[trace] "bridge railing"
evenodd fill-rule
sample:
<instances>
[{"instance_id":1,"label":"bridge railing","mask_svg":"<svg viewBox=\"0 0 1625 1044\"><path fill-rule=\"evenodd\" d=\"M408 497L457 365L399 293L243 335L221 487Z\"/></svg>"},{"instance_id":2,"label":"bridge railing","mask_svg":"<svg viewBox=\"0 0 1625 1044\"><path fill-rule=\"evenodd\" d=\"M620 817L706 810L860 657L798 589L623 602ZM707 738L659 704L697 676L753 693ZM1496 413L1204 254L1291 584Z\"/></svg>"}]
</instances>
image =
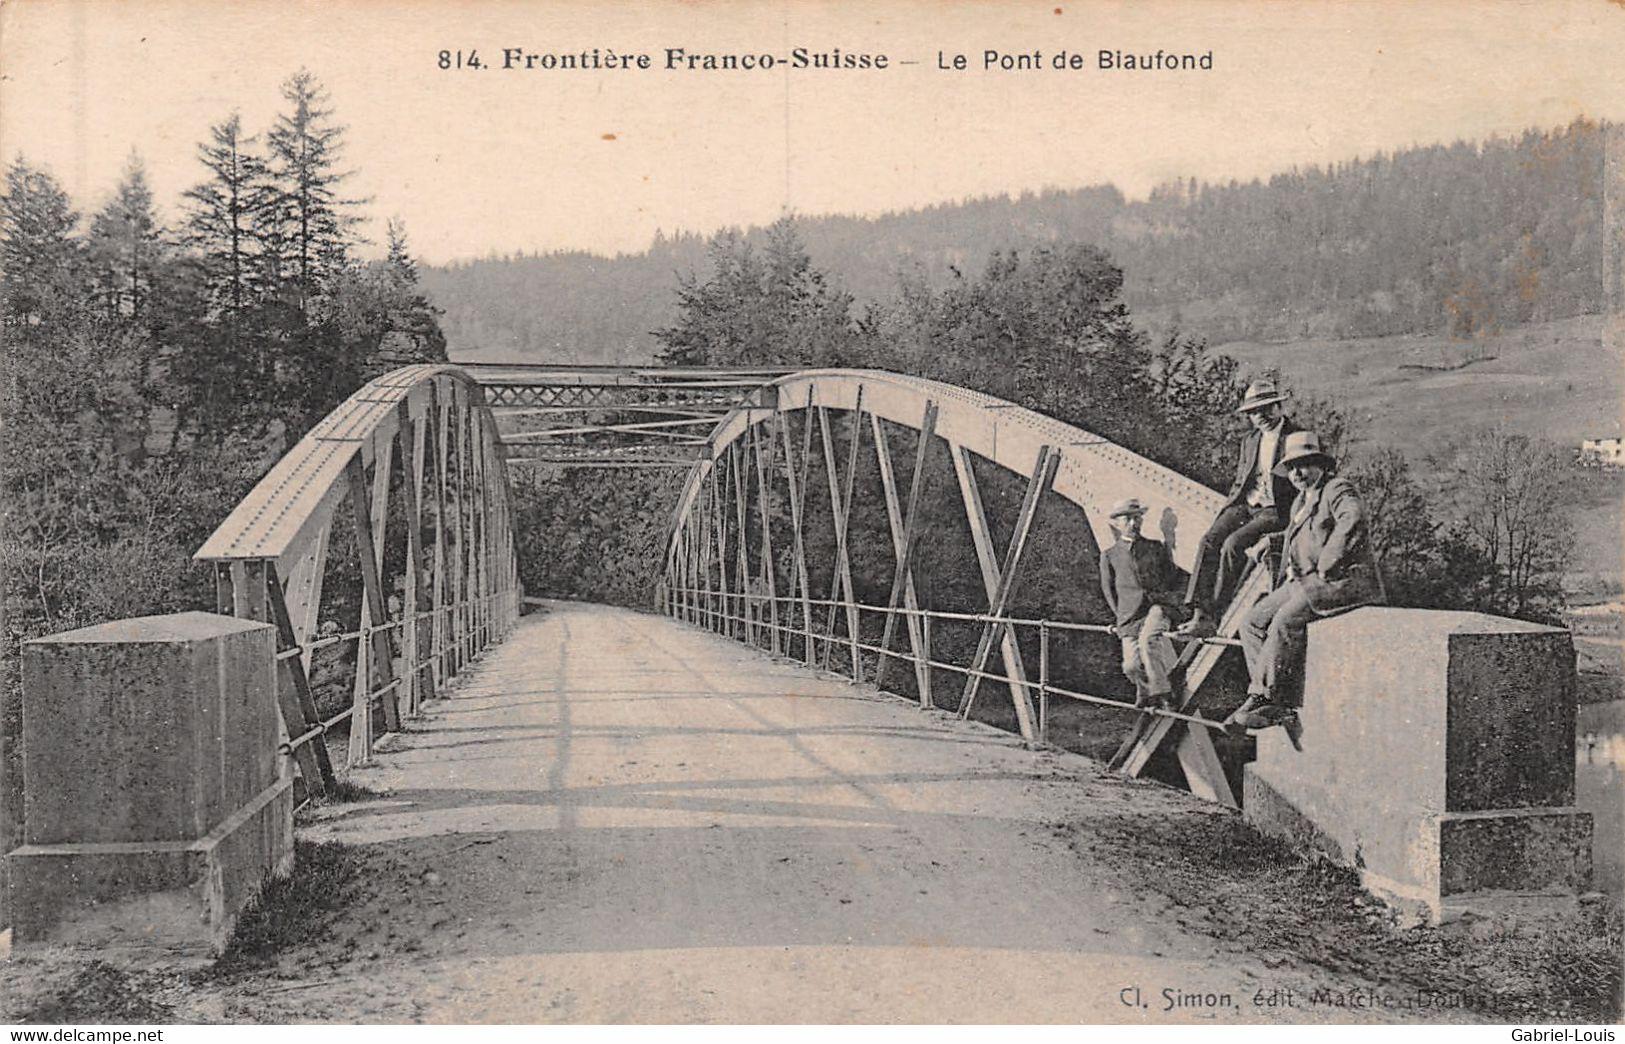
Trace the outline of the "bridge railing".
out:
<instances>
[{"instance_id":1,"label":"bridge railing","mask_svg":"<svg viewBox=\"0 0 1625 1044\"><path fill-rule=\"evenodd\" d=\"M970 718L982 683L1022 687L1037 710L1037 742L1048 744L1053 699L1089 704L1206 730L1223 731L1222 722L1173 709L1137 707L1131 698L1086 692L1056 682L1054 644L1058 636L1085 635L1116 636L1111 625L817 599L807 599L682 586L667 589L665 611L676 618L777 655L800 659L809 666L846 674L856 684L870 684L891 695L907 697L884 686L890 659L912 666L920 708L950 710L961 718ZM970 624L980 629L1005 627L1037 644L1037 680L938 658L933 636L937 624ZM864 637L876 620L911 621L918 626L918 652L909 644L893 648ZM850 607L858 611L859 629L847 635L806 626L803 604L823 611L830 620ZM1234 796L1206 764L1201 772L1186 772L1194 794L1233 806ZM932 674L939 670L965 679L963 689L940 704ZM1196 640L1214 648L1240 646L1235 638L1209 637Z\"/></svg>"},{"instance_id":2,"label":"bridge railing","mask_svg":"<svg viewBox=\"0 0 1625 1044\"><path fill-rule=\"evenodd\" d=\"M882 614L881 650L903 631L922 687L927 684L920 630L924 624L919 563L939 557L922 548L929 513L940 509L941 483L927 478L928 470L945 477L944 456L961 500L975 567L964 574L971 588L979 572L985 612L969 619L982 622L960 701L968 709L984 680L1002 679L1017 729L1029 743L1041 740L1033 694L1057 695L1052 684L1034 688L1012 612L1045 505L1068 502L1080 511L1087 533L1072 530L1084 544L1110 545L1109 508L1130 495L1142 502L1177 565L1191 569L1196 541L1223 504L1222 495L1088 431L992 396L924 379L875 371L802 371L773 381L773 392L731 412L718 424L679 497L668 540L660 603L676 605L669 592L715 589L731 616L751 593L772 599L769 620L776 625L781 605L801 614L803 631L811 631L815 598L827 632L844 627L853 662L860 656L861 617ZM1142 771L1165 737L1176 739L1184 772L1211 778L1213 791L1229 791L1206 728L1169 717L1140 716L1112 760L1132 775ZM890 532L892 585L885 607L857 605L854 549L860 540L884 544ZM1027 482L1007 540L997 533L981 486L989 473ZM1181 664L1187 706L1214 672L1222 645L1189 646ZM912 442L913 467L905 471L892 457L892 432ZM1233 637L1240 622L1227 612L1219 634ZM1002 477L1000 500L1016 490ZM897 652L879 655L878 674ZM1066 630L1052 623L1037 638ZM988 668L992 659L1003 660L1003 674Z\"/></svg>"},{"instance_id":3,"label":"bridge railing","mask_svg":"<svg viewBox=\"0 0 1625 1044\"><path fill-rule=\"evenodd\" d=\"M363 763L371 757L378 711L385 731L395 731L487 645L505 635L519 614L520 598L507 473L501 438L481 384L453 365L416 365L381 375L336 408L291 449L237 506L194 556L215 566L218 612L273 624L277 631L277 702L284 728L283 751L293 757L307 795L321 795L337 782L325 735L334 728L348 725L347 763ZM347 694L349 706L333 715L329 696Z\"/></svg>"},{"instance_id":4,"label":"bridge railing","mask_svg":"<svg viewBox=\"0 0 1625 1044\"><path fill-rule=\"evenodd\" d=\"M459 663L505 634L496 621L518 617L517 590L510 589L475 601L466 600L435 610L423 610L412 615L421 632L429 631L428 655L410 664L401 663L395 677L374 687L365 673L359 691L348 706L336 714L309 724L305 731L282 744L281 753L296 756L301 748L360 716L363 721L384 711L384 701L399 692L410 675L438 671L447 678L456 672L450 661L457 657ZM401 635L409 623L406 617L393 617L383 624L341 633L332 633L279 652L280 658L311 657L324 649L356 642L355 661L366 671L377 635ZM457 616L466 614L479 622L465 637L472 650L455 648L439 636L452 634ZM345 768L364 763L370 756L371 746L361 743L361 729L347 751Z\"/></svg>"}]
</instances>

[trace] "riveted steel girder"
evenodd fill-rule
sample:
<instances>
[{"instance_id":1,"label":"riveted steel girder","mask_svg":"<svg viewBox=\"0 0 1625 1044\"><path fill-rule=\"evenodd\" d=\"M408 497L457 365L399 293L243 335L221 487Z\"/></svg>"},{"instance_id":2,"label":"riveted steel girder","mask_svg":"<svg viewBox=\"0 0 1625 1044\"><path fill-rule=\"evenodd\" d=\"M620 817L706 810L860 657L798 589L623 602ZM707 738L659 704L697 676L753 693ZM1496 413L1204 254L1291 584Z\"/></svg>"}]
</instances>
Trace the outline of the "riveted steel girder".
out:
<instances>
[{"instance_id":1,"label":"riveted steel girder","mask_svg":"<svg viewBox=\"0 0 1625 1044\"><path fill-rule=\"evenodd\" d=\"M773 380L776 401L770 406L738 408L723 419L712 434L707 453L696 465L675 512L679 520L686 517L716 458L749 427L772 417L774 413L805 409L810 397L822 409L854 410L862 387L862 410L903 427L918 429L928 401L937 403L936 435L1018 474L1031 473L1045 444L1063 451L1052 490L1083 509L1098 543L1105 547L1112 541L1107 515L1114 501L1135 496L1147 505L1147 532L1166 541L1177 564L1188 570L1193 565L1197 544L1223 504L1223 496L1199 483L1090 432L997 398L940 382L879 371L813 369Z\"/></svg>"}]
</instances>

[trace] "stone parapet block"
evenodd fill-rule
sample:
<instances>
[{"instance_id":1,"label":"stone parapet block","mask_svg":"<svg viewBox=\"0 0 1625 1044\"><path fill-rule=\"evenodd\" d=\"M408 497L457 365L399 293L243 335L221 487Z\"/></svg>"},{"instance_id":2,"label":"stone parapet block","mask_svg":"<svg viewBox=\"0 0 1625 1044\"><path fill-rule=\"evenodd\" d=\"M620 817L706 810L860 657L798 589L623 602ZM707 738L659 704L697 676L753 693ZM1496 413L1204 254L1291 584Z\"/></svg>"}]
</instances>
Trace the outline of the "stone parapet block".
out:
<instances>
[{"instance_id":1,"label":"stone parapet block","mask_svg":"<svg viewBox=\"0 0 1625 1044\"><path fill-rule=\"evenodd\" d=\"M267 875L286 872L292 861L292 782L288 760L278 752L282 731L276 696L276 631L271 625L207 613L193 612L118 621L27 642L22 649L22 845L7 857L15 944L142 945L181 950L222 945L236 917Z\"/></svg>"},{"instance_id":2,"label":"stone parapet block","mask_svg":"<svg viewBox=\"0 0 1625 1044\"><path fill-rule=\"evenodd\" d=\"M278 774L277 741L279 727L274 674L275 630L269 625L199 611L118 621L30 641L23 646L24 844L198 840L273 782Z\"/></svg>"},{"instance_id":3,"label":"stone parapet block","mask_svg":"<svg viewBox=\"0 0 1625 1044\"><path fill-rule=\"evenodd\" d=\"M1247 767L1243 793L1246 818L1268 832L1311 842L1333 859L1358 870L1368 888L1397 902L1422 907L1435 919L1460 906L1462 897L1488 894L1572 895L1589 883L1591 819L1571 806L1574 799L1575 658L1568 631L1480 614L1370 607L1310 624L1300 754L1277 729L1259 736L1257 761Z\"/></svg>"},{"instance_id":4,"label":"stone parapet block","mask_svg":"<svg viewBox=\"0 0 1625 1044\"><path fill-rule=\"evenodd\" d=\"M204 962L225 947L239 915L268 877L290 873L293 861L293 780L284 778L202 839L187 841L25 845L9 854L14 950L22 954L40 946L81 948L112 956L132 953L169 960Z\"/></svg>"}]
</instances>

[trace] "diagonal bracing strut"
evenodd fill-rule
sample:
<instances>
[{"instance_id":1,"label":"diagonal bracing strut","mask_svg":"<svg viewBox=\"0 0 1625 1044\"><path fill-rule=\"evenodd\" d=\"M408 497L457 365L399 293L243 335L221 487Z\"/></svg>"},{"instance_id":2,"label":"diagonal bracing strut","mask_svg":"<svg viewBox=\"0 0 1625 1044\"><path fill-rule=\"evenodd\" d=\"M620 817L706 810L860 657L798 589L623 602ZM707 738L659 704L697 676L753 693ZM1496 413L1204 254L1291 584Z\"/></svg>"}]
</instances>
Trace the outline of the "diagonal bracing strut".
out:
<instances>
[{"instance_id":1,"label":"diagonal bracing strut","mask_svg":"<svg viewBox=\"0 0 1625 1044\"><path fill-rule=\"evenodd\" d=\"M1024 550L1038 512L1043 493L1052 485L1062 453L1048 445L1041 446L1002 568L995 559L990 531L967 449L954 444L953 457L989 601L988 616L1001 618L1015 589ZM986 622L958 709L960 717L968 717L994 640L1000 641L1011 693L1022 737L1029 742L1036 741L1033 708L1016 635L1009 624L993 619Z\"/></svg>"},{"instance_id":2,"label":"diagonal bracing strut","mask_svg":"<svg viewBox=\"0 0 1625 1044\"><path fill-rule=\"evenodd\" d=\"M861 440L863 411L863 386L859 385L851 416L852 429L844 481L840 479L836 467L828 411L821 407L818 411L821 441L827 471L836 541L836 558L831 583L831 603L826 616L826 630L830 640L825 646L825 668L829 669L829 656L835 633L835 602L841 603L846 615L853 679L857 680L861 674L859 621L855 588L851 574L848 534L858 453Z\"/></svg>"},{"instance_id":3,"label":"diagonal bracing strut","mask_svg":"<svg viewBox=\"0 0 1625 1044\"><path fill-rule=\"evenodd\" d=\"M905 514L899 505L890 449L882 419L876 414L870 414L896 560L893 585L889 596L874 681L876 688L883 687L899 600L903 601L906 611L905 620L916 671L916 681L923 703L928 687L924 676L930 669L917 614L919 605L912 569L912 552L921 520L920 501L927 454L934 431L938 411L935 403L928 401L917 435L916 453Z\"/></svg>"}]
</instances>

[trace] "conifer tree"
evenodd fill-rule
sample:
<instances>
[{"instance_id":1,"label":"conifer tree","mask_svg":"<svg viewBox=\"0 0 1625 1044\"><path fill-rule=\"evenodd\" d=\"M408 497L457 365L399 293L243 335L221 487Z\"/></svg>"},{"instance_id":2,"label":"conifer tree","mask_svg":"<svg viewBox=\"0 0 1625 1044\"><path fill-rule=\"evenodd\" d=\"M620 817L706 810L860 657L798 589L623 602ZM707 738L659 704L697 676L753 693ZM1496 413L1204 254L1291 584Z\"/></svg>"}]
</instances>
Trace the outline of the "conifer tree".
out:
<instances>
[{"instance_id":1,"label":"conifer tree","mask_svg":"<svg viewBox=\"0 0 1625 1044\"><path fill-rule=\"evenodd\" d=\"M282 94L289 106L267 136L273 196L269 204L266 249L276 261L276 273L292 284L294 299L301 312L307 311L311 300L328 288L347 260L353 227L358 221L351 208L365 201L342 198L337 187L352 172L339 170L345 128L333 122L327 91L311 73L302 69L283 83Z\"/></svg>"},{"instance_id":2,"label":"conifer tree","mask_svg":"<svg viewBox=\"0 0 1625 1044\"><path fill-rule=\"evenodd\" d=\"M440 311L432 305L419 288L418 263L409 250L404 222L391 218L386 225L387 253L383 265L393 295L387 319L392 331L404 335L410 346L406 351L412 361L446 361L446 340L439 324Z\"/></svg>"},{"instance_id":3,"label":"conifer tree","mask_svg":"<svg viewBox=\"0 0 1625 1044\"><path fill-rule=\"evenodd\" d=\"M196 250L212 312L234 323L252 303L257 221L269 204L268 176L264 161L254 150L255 137L243 134L240 116L234 111L227 119L210 128L210 140L198 145L198 157L209 173L209 177L184 193L188 205L185 230L186 242Z\"/></svg>"},{"instance_id":4,"label":"conifer tree","mask_svg":"<svg viewBox=\"0 0 1625 1044\"><path fill-rule=\"evenodd\" d=\"M53 314L76 307L74 296L82 262L81 244L73 237L79 218L65 192L49 174L30 165L20 154L6 173L4 194L0 196L0 318L8 328L30 328L46 322Z\"/></svg>"},{"instance_id":5,"label":"conifer tree","mask_svg":"<svg viewBox=\"0 0 1625 1044\"><path fill-rule=\"evenodd\" d=\"M181 362L173 374L182 415L175 429L194 424L210 433L258 420L256 405L274 371L270 323L260 320L263 303L274 293L281 278L267 262L267 228L275 226L268 170L255 145L255 137L244 133L239 115L235 112L210 128L209 138L198 145L197 156L208 176L184 193L187 208L183 237L191 249L192 291L196 297L183 333L178 339Z\"/></svg>"},{"instance_id":6,"label":"conifer tree","mask_svg":"<svg viewBox=\"0 0 1625 1044\"><path fill-rule=\"evenodd\" d=\"M132 152L113 199L92 218L88 245L92 275L93 292L109 318L140 319L152 291L154 272L162 262L163 238L154 210L153 198L142 159Z\"/></svg>"},{"instance_id":7,"label":"conifer tree","mask_svg":"<svg viewBox=\"0 0 1625 1044\"><path fill-rule=\"evenodd\" d=\"M403 289L415 288L418 282L418 269L416 260L410 256L404 223L398 218L390 218L386 226L387 247L386 264L396 285Z\"/></svg>"},{"instance_id":8,"label":"conifer tree","mask_svg":"<svg viewBox=\"0 0 1625 1044\"><path fill-rule=\"evenodd\" d=\"M404 227L397 219L387 224L388 251L384 259L348 267L336 282L328 307L341 348L340 368L364 379L408 363L445 361L445 339L438 325L438 312L417 287L417 263L408 250Z\"/></svg>"}]
</instances>

